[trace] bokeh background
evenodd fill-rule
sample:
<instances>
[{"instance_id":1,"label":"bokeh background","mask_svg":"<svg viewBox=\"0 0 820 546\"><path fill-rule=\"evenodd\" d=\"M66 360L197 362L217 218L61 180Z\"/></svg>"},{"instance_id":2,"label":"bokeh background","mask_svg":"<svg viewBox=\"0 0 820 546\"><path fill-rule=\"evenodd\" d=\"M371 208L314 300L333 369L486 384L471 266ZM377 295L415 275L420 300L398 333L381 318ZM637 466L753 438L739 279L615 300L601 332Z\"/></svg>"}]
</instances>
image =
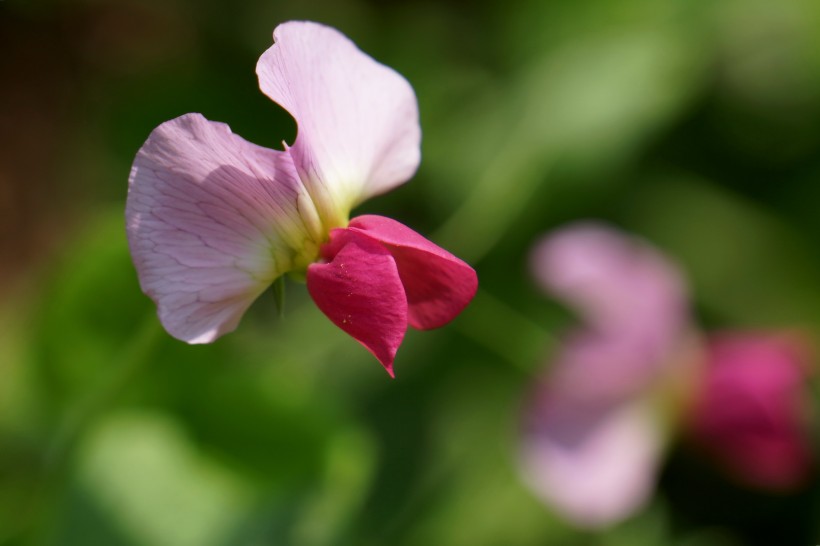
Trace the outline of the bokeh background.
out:
<instances>
[{"instance_id":1,"label":"bokeh background","mask_svg":"<svg viewBox=\"0 0 820 546\"><path fill-rule=\"evenodd\" d=\"M528 268L529 250L544 232L578 218L600 218L652 242L681 266L689 281L693 310L702 329L793 329L810 341L820 334L820 7L816 0L301 0L86 0L0 0L0 508L0 544L113 546L344 545L812 545L820 543L820 484L815 474L797 490L774 494L742 487L693 454L683 442L672 441L653 500L632 518L596 532L576 528L539 500L521 479L517 461L521 406L561 335L577 319L536 288ZM404 74L418 93L424 137L422 166L412 182L355 210L394 217L472 263L482 286L473 304L449 326L433 332L409 332L396 361L397 380L390 380L372 356L319 313L300 284L288 285L286 316L279 319L270 293L259 299L236 332L209 346L186 346L161 331L152 303L140 292L126 247L123 212L129 168L135 152L156 124L190 111L226 123L251 142L276 148L296 135L293 119L259 92L253 68L277 23L308 18L338 27L372 56Z\"/></svg>"}]
</instances>

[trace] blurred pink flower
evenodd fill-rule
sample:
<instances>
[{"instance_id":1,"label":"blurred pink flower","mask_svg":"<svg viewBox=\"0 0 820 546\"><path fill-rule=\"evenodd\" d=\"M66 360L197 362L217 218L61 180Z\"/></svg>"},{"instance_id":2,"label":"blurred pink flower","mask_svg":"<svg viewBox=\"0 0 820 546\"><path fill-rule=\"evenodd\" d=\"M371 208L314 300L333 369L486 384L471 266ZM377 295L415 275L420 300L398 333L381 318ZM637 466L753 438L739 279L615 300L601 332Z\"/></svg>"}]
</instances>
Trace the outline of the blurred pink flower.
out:
<instances>
[{"instance_id":1,"label":"blurred pink flower","mask_svg":"<svg viewBox=\"0 0 820 546\"><path fill-rule=\"evenodd\" d=\"M676 266L645 242L622 234L607 226L591 223L577 223L556 231L536 245L532 254L531 269L543 290L576 311L583 325L569 334L556 358L552 381L572 383L575 394L599 399L603 397L619 400L642 390L664 372L669 357L680 341L681 335L689 327L688 300L686 285Z\"/></svg>"},{"instance_id":2,"label":"blurred pink flower","mask_svg":"<svg viewBox=\"0 0 820 546\"><path fill-rule=\"evenodd\" d=\"M655 387L675 371L671 357L685 340L689 323L684 282L673 265L647 244L601 225L576 223L549 236L536 246L532 261L533 273L544 289L577 311L584 326L569 334L553 358L553 363L525 409L522 460L525 479L538 495L568 519L583 527L602 527L628 517L648 500L654 487L657 468L664 443L664 433L659 414L651 410L649 397Z\"/></svg>"},{"instance_id":3,"label":"blurred pink flower","mask_svg":"<svg viewBox=\"0 0 820 546\"><path fill-rule=\"evenodd\" d=\"M696 395L690 419L690 432L694 440L716 459L725 470L739 481L750 486L772 490L789 490L804 483L811 467L812 457L807 435L808 401L804 387L807 373L805 348L796 337L763 333L727 333L718 335L709 343L707 368Z\"/></svg>"},{"instance_id":4,"label":"blurred pink flower","mask_svg":"<svg viewBox=\"0 0 820 546\"><path fill-rule=\"evenodd\" d=\"M691 437L744 484L769 489L786 489L801 484L808 474L812 458L805 432L808 404L803 391L805 383L804 352L794 338L761 333L738 333L717 335L703 350L689 321L685 283L674 265L642 241L599 224L575 224L551 234L534 248L532 263L534 275L545 290L577 312L583 325L566 336L524 409L521 462L524 479L540 498L579 527L604 527L632 515L652 496L664 447L673 427L684 419Z\"/></svg>"},{"instance_id":5,"label":"blurred pink flower","mask_svg":"<svg viewBox=\"0 0 820 546\"><path fill-rule=\"evenodd\" d=\"M294 144L282 151L259 147L233 134L227 125L206 120L201 114L188 114L157 126L137 154L131 171L126 211L129 245L143 291L156 302L161 323L172 336L190 343L208 343L235 329L250 304L282 274L306 278L309 291L321 310L338 326L368 348L392 375L393 360L408 325L422 329L439 327L455 317L470 302L478 286L473 268L396 221L372 215L348 220L353 206L404 183L416 172L420 159L420 133L416 98L408 82L396 72L372 60L337 30L311 22L288 22L274 29L274 44L261 56L256 69L261 90L296 119L299 132Z\"/></svg>"},{"instance_id":6,"label":"blurred pink flower","mask_svg":"<svg viewBox=\"0 0 820 546\"><path fill-rule=\"evenodd\" d=\"M639 400L597 405L592 401L581 402L565 396L559 386L547 384L538 389L526 410L521 460L525 481L541 499L570 521L581 527L590 528L603 527L627 518L647 502L653 490L664 441L662 428L645 401Z\"/></svg>"}]
</instances>

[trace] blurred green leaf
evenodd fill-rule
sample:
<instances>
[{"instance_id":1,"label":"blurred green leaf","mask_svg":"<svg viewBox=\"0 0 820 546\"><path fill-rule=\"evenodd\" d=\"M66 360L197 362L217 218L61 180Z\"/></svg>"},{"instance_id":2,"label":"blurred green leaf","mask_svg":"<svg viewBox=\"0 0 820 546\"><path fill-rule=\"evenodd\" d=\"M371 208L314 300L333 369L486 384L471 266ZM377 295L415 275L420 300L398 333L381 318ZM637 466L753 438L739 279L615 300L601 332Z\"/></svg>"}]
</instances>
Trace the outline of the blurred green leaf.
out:
<instances>
[{"instance_id":1,"label":"blurred green leaf","mask_svg":"<svg viewBox=\"0 0 820 546\"><path fill-rule=\"evenodd\" d=\"M151 303L139 290L126 243L123 211L118 207L91 219L84 231L65 249L62 259L51 270L39 303L27 341L29 363L39 375L41 392L40 406L49 410L51 420L61 417L63 408L71 401L75 401L98 385L100 380L109 370L118 366L121 352L144 320L154 312Z\"/></svg>"},{"instance_id":2,"label":"blurred green leaf","mask_svg":"<svg viewBox=\"0 0 820 546\"><path fill-rule=\"evenodd\" d=\"M125 532L133 544L148 546L202 546L222 544L226 536L242 519L252 500L251 486L240 477L199 453L179 425L165 415L133 412L129 414L112 415L98 424L79 453L78 477L85 489ZM92 527L84 537L95 533Z\"/></svg>"}]
</instances>

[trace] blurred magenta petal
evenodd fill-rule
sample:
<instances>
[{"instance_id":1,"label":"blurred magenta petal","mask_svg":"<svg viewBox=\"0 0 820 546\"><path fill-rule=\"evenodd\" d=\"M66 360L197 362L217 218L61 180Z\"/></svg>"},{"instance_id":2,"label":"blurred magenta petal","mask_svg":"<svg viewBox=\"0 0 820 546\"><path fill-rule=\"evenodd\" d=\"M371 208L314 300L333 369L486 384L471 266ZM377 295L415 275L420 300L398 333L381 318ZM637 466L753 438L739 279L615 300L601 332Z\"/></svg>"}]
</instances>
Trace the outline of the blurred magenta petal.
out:
<instances>
[{"instance_id":1,"label":"blurred magenta petal","mask_svg":"<svg viewBox=\"0 0 820 546\"><path fill-rule=\"evenodd\" d=\"M811 454L806 427L808 402L805 390L806 372L804 365L805 351L795 338L759 333L736 333L718 336L710 345L709 359L702 386L695 404L692 419L692 433L696 441L719 461L737 479L751 486L774 490L790 489L800 485L807 478L811 464Z\"/></svg>"},{"instance_id":2,"label":"blurred magenta petal","mask_svg":"<svg viewBox=\"0 0 820 546\"><path fill-rule=\"evenodd\" d=\"M331 243L323 248L323 254L330 262L310 264L307 271L307 287L313 299L321 311L335 324L362 344L381 362L391 376L395 355L407 329L407 302L395 262L386 248L371 239L352 230L336 229L332 234Z\"/></svg>"},{"instance_id":3,"label":"blurred magenta petal","mask_svg":"<svg viewBox=\"0 0 820 546\"><path fill-rule=\"evenodd\" d=\"M256 146L231 133L227 125L208 121L199 114L189 114L162 124L153 131L136 156L130 176L126 213L129 246L143 291L156 302L161 322L170 335L190 343L207 343L234 329L250 304L273 280L292 266L293 248L303 245L303 240L310 237L311 227L303 216L311 206L288 154Z\"/></svg>"},{"instance_id":4,"label":"blurred magenta petal","mask_svg":"<svg viewBox=\"0 0 820 546\"><path fill-rule=\"evenodd\" d=\"M566 397L551 384L541 391L527 408L525 414L522 453L522 468L526 483L548 504L569 521L583 528L601 528L621 521L641 508L649 499L653 491L662 444L662 436L649 408L638 402L615 404L578 404L576 400Z\"/></svg>"},{"instance_id":5,"label":"blurred magenta petal","mask_svg":"<svg viewBox=\"0 0 820 546\"><path fill-rule=\"evenodd\" d=\"M298 136L290 150L300 175L328 228L339 227L347 222L346 212L369 197L386 191L408 180L417 169L420 159L420 131L416 98L410 85L402 76L363 53L346 37L334 29L313 22L287 22L274 29L274 44L258 59L257 72L261 90L291 113L298 125Z\"/></svg>"},{"instance_id":6,"label":"blurred magenta petal","mask_svg":"<svg viewBox=\"0 0 820 546\"><path fill-rule=\"evenodd\" d=\"M458 315L474 297L478 285L477 274L469 265L397 221L382 216L364 215L353 219L348 227L376 240L386 247L395 260L407 298L409 323L416 329L431 329L445 325Z\"/></svg>"}]
</instances>

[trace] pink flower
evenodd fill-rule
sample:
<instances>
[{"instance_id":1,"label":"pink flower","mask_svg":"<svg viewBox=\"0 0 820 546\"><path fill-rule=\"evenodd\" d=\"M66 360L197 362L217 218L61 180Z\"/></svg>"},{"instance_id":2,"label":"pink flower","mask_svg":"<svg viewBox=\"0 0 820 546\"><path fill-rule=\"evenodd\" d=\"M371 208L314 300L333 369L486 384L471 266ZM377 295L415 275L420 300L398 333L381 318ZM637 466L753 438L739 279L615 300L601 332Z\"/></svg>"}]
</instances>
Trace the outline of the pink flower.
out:
<instances>
[{"instance_id":1,"label":"pink flower","mask_svg":"<svg viewBox=\"0 0 820 546\"><path fill-rule=\"evenodd\" d=\"M366 215L349 221L350 211L366 199L402 184L414 174L421 158L417 103L412 88L397 72L374 61L336 30L311 22L288 22L274 29L274 44L261 56L256 69L261 90L296 119L299 133L294 144L281 151L259 147L233 134L225 124L208 121L198 113L185 115L157 126L137 154L131 171L126 211L129 245L143 291L156 302L161 323L172 336L190 343L208 343L235 329L250 304L282 274L306 278L309 292L319 307L332 321L370 350L391 374L394 358L408 325L422 329L439 327L455 317L469 302L477 289L477 276L470 266L394 220Z\"/></svg>"},{"instance_id":2,"label":"pink flower","mask_svg":"<svg viewBox=\"0 0 820 546\"><path fill-rule=\"evenodd\" d=\"M578 224L562 229L544 239L533 252L533 272L544 289L577 311L584 325L568 335L554 357L553 365L537 386L525 410L522 449L522 468L526 482L542 499L571 521L582 527L602 527L626 518L642 506L652 494L665 441L661 414L653 409L652 393L676 371L672 358L686 338L689 323L685 284L674 266L645 242L620 234L611 228L594 224Z\"/></svg>"},{"instance_id":3,"label":"pink flower","mask_svg":"<svg viewBox=\"0 0 820 546\"><path fill-rule=\"evenodd\" d=\"M698 390L690 420L690 432L694 440L737 480L750 486L772 490L789 490L802 484L809 474L812 457L806 432L808 401L804 387L807 371L805 367L806 351L796 338L762 333L727 333L715 337L709 344L709 357L703 380Z\"/></svg>"},{"instance_id":4,"label":"pink flower","mask_svg":"<svg viewBox=\"0 0 820 546\"><path fill-rule=\"evenodd\" d=\"M639 510L652 494L664 447L673 428L684 423L690 436L739 481L759 488L782 490L802 484L810 471L812 456L806 433L808 401L803 390L806 378L804 351L794 338L762 333L739 333L715 335L704 350L693 331L687 307L685 283L675 266L645 243L598 224L576 224L546 237L533 252L533 270L544 289L576 311L584 325L567 335L553 358L553 365L539 381L525 407L521 462L525 481L545 502L578 526L596 528L616 523Z\"/></svg>"}]
</instances>

